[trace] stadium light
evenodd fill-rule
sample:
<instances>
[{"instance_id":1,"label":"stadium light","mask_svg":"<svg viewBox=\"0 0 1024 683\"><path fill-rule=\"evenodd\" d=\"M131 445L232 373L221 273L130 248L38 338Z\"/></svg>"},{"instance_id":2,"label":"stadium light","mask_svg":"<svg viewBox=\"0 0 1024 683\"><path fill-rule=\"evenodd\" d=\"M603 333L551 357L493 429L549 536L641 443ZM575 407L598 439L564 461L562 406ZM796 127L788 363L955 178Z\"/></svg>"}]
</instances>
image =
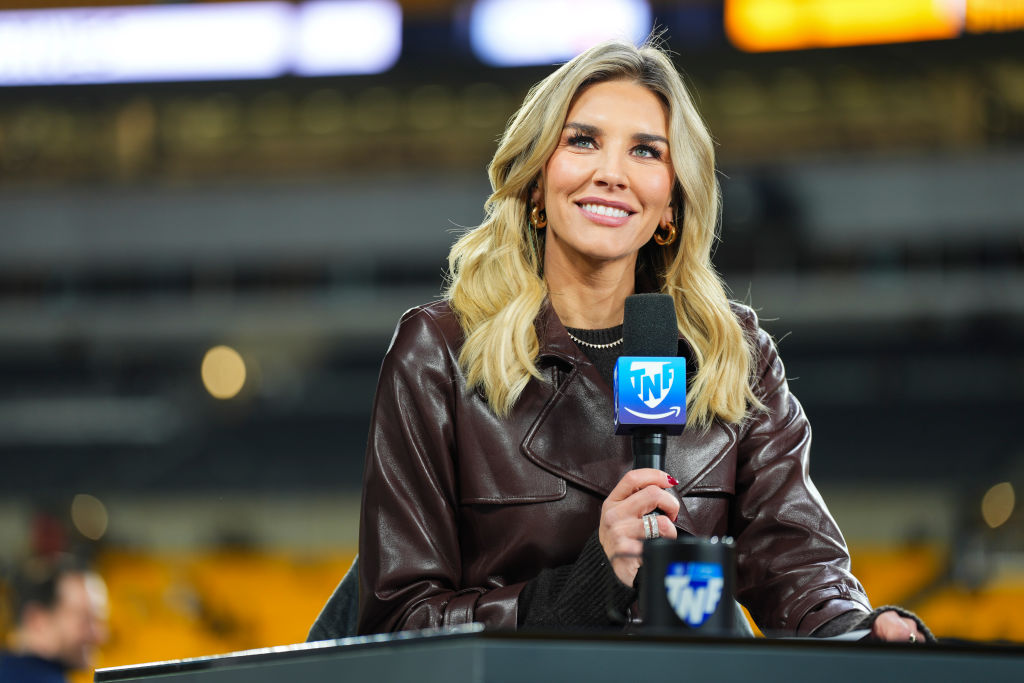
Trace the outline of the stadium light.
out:
<instances>
[{"instance_id":1,"label":"stadium light","mask_svg":"<svg viewBox=\"0 0 1024 683\"><path fill-rule=\"evenodd\" d=\"M604 40L620 38L636 43L642 42L651 30L651 9L645 0L478 0L471 8L469 24L471 47L477 57L488 65L505 67L547 64L568 60L584 50Z\"/></svg>"},{"instance_id":2,"label":"stadium light","mask_svg":"<svg viewBox=\"0 0 1024 683\"><path fill-rule=\"evenodd\" d=\"M958 37L964 28L965 0L726 0L724 8L725 29L730 42L742 50L752 52L790 50L945 39Z\"/></svg>"},{"instance_id":3,"label":"stadium light","mask_svg":"<svg viewBox=\"0 0 1024 683\"><path fill-rule=\"evenodd\" d=\"M132 6L0 11L0 85L39 85L274 78L291 73L306 76L380 73L396 63L401 49L401 9L395 0L312 0L298 4L274 1L191 5Z\"/></svg>"}]
</instances>

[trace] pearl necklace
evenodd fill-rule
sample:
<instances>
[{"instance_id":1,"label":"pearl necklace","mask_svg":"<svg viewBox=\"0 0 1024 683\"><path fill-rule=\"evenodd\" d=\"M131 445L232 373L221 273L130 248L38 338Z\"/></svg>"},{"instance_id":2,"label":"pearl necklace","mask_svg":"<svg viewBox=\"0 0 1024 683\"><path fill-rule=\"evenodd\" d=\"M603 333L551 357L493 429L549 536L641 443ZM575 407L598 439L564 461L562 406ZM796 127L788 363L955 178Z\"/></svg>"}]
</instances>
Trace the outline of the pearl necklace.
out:
<instances>
[{"instance_id":1,"label":"pearl necklace","mask_svg":"<svg viewBox=\"0 0 1024 683\"><path fill-rule=\"evenodd\" d=\"M612 342L600 344L593 343L582 340L567 331L568 336L577 344L595 349L604 349L611 348L623 343L624 339L622 336L617 340Z\"/></svg>"}]
</instances>

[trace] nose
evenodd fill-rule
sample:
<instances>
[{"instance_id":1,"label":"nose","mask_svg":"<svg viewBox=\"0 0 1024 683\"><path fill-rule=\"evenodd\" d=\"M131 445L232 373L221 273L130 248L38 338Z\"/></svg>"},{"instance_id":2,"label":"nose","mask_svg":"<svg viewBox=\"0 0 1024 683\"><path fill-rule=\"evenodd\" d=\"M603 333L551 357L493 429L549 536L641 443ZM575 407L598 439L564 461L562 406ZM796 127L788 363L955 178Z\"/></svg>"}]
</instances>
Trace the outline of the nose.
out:
<instances>
[{"instance_id":1,"label":"nose","mask_svg":"<svg viewBox=\"0 0 1024 683\"><path fill-rule=\"evenodd\" d=\"M628 179L620 155L611 151L607 151L600 155L594 177L595 184L601 187L606 187L612 189L626 189L628 186Z\"/></svg>"}]
</instances>

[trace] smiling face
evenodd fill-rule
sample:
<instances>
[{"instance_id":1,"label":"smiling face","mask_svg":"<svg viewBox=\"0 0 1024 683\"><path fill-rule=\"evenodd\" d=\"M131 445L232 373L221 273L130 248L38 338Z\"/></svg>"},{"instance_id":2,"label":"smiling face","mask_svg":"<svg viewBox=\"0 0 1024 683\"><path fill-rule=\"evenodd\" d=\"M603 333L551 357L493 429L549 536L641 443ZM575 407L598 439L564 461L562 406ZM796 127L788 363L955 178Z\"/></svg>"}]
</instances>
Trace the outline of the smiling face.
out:
<instances>
[{"instance_id":1,"label":"smiling face","mask_svg":"<svg viewBox=\"0 0 1024 683\"><path fill-rule=\"evenodd\" d=\"M545 245L545 272L551 274L553 269L569 269L582 274L616 261L629 266L630 275L639 249L650 240L659 224L672 219L671 196L675 176L669 154L666 108L658 96L643 86L626 79L596 83L582 91L570 108L558 145L546 163L533 198L547 213L548 224Z\"/></svg>"}]
</instances>

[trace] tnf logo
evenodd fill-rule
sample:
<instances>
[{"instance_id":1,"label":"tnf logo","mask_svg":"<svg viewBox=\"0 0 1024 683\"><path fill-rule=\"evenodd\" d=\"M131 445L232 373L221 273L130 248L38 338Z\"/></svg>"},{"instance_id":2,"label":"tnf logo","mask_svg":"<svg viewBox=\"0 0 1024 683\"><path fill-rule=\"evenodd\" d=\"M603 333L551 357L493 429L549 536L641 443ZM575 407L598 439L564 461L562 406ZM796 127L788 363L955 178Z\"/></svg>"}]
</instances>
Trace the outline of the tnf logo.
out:
<instances>
[{"instance_id":1,"label":"tnf logo","mask_svg":"<svg viewBox=\"0 0 1024 683\"><path fill-rule=\"evenodd\" d=\"M665 428L667 434L680 434L686 422L686 362L684 357L636 357L620 356L616 362L614 373L614 393L616 434L628 434L636 427L656 426Z\"/></svg>"},{"instance_id":2,"label":"tnf logo","mask_svg":"<svg viewBox=\"0 0 1024 683\"><path fill-rule=\"evenodd\" d=\"M724 582L722 568L720 564L691 562L687 563L677 562L669 565L665 578L665 587L669 603L681 620L693 627L699 627L715 612L721 599Z\"/></svg>"},{"instance_id":3,"label":"tnf logo","mask_svg":"<svg viewBox=\"0 0 1024 683\"><path fill-rule=\"evenodd\" d=\"M669 395L674 379L674 372L669 363L665 361L632 361L627 375L628 379L637 396L644 404L653 409L657 406Z\"/></svg>"}]
</instances>

